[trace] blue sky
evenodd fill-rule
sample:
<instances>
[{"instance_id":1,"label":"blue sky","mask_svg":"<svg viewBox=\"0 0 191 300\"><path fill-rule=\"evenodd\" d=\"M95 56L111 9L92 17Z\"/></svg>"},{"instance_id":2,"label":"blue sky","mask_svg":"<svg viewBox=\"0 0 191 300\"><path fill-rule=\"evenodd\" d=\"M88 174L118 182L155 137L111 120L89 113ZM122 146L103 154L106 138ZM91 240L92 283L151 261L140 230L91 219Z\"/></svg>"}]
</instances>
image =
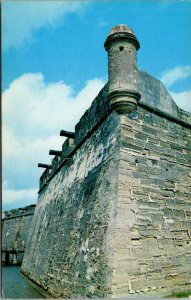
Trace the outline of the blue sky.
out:
<instances>
[{"instance_id":1,"label":"blue sky","mask_svg":"<svg viewBox=\"0 0 191 300\"><path fill-rule=\"evenodd\" d=\"M3 132L3 209L7 209L24 206L36 202L39 178L42 172L37 167L38 162L51 163L51 158L48 154L49 149L60 149L64 139L58 136L60 129L73 130L80 117L89 106L107 80L107 54L103 46L105 40L110 29L118 24L127 24L133 28L141 46L138 52L138 67L156 77L162 80L178 105L184 109L191 112L191 1L69 1L4 1L2 5L2 83L3 95L2 110Z\"/></svg>"}]
</instances>

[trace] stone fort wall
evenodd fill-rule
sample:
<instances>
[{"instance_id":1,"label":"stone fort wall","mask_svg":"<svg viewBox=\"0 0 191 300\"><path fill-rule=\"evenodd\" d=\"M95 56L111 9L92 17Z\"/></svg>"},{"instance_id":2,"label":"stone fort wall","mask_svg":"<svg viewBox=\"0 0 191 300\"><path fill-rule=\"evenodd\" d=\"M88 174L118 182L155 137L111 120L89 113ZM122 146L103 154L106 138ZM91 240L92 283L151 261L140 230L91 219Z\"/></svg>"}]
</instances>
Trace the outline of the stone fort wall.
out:
<instances>
[{"instance_id":1,"label":"stone fort wall","mask_svg":"<svg viewBox=\"0 0 191 300\"><path fill-rule=\"evenodd\" d=\"M52 162L52 168L47 168L40 178L39 197L29 233L26 252L22 266L22 272L54 296L62 298L89 297L122 297L148 295L159 296L167 296L174 292L191 290L190 269L191 249L190 245L191 217L191 156L191 115L178 108L162 83L148 74L137 69L136 64L136 52L140 46L135 34L128 26L120 25L111 30L104 45L108 52L109 68L108 82L79 121L75 128L75 138L66 140L62 147L61 156L55 156Z\"/></svg>"},{"instance_id":2,"label":"stone fort wall","mask_svg":"<svg viewBox=\"0 0 191 300\"><path fill-rule=\"evenodd\" d=\"M118 196L118 205L116 221L116 238L113 264L113 287L112 294L120 296L149 294L147 295L167 296L175 292L183 291L191 288L190 273L191 254L190 250L191 242L190 234L191 224L191 211L190 194L191 190L190 147L190 133L188 129L147 111L139 108L137 120L130 121L126 116L121 116L121 139Z\"/></svg>"},{"instance_id":3,"label":"stone fort wall","mask_svg":"<svg viewBox=\"0 0 191 300\"><path fill-rule=\"evenodd\" d=\"M113 241L113 236L115 229L115 221L119 158L119 142L118 138L119 132L119 118L117 114L113 113L89 136L71 157L43 188L40 192L37 204L36 212L34 216L29 236L26 255L22 267L22 271L30 278L56 297L74 297L80 294L82 297L94 295L101 297L111 292L110 276L108 276L112 271Z\"/></svg>"},{"instance_id":4,"label":"stone fort wall","mask_svg":"<svg viewBox=\"0 0 191 300\"><path fill-rule=\"evenodd\" d=\"M54 296L61 297L94 296L98 297L109 296L149 295L166 296L175 291L191 289L190 276L190 254L191 207L190 200L191 184L190 180L191 172L190 161L191 139L190 122L191 116L177 107L161 82L143 72L139 72L139 87L142 97L136 113L126 114L121 115L109 109L107 97L107 84L94 101L91 107L84 115L76 127L76 138L71 148L68 139L64 144L63 148L68 147L57 164L47 175L47 169L41 177L39 196L35 213L30 229L27 250L22 267L23 273L36 282ZM71 159L66 160L65 153ZM151 91L148 95L148 85Z\"/></svg>"},{"instance_id":5,"label":"stone fort wall","mask_svg":"<svg viewBox=\"0 0 191 300\"><path fill-rule=\"evenodd\" d=\"M13 250L15 241L17 241L18 245L18 250L22 250L22 241L24 241L26 246L26 243L28 236L29 229L31 225L31 222L34 214L35 206L37 205L30 205L23 208L13 210L15 211L13 212L9 211L3 216L1 224L2 242L2 250ZM5 260L5 253L2 253L2 262L6 261Z\"/></svg>"}]
</instances>

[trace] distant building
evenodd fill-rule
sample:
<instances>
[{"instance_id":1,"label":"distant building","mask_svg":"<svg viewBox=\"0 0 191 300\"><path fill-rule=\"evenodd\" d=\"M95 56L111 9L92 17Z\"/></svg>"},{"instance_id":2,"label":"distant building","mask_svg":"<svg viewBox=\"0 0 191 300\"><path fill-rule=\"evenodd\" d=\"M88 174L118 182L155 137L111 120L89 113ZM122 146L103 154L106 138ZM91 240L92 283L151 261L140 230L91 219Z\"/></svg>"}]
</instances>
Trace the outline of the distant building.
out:
<instances>
[{"instance_id":1,"label":"distant building","mask_svg":"<svg viewBox=\"0 0 191 300\"><path fill-rule=\"evenodd\" d=\"M9 251L15 249L21 251L25 250L24 243L25 245L28 237L28 233L30 228L36 205L32 204L23 208L16 209L8 211L5 213L3 213L2 222L2 250L6 250ZM23 254L16 258L18 262L22 262ZM5 252L3 252L2 255L2 261L4 264L5 260ZM11 253L10 258L10 263L13 262L13 256Z\"/></svg>"}]
</instances>

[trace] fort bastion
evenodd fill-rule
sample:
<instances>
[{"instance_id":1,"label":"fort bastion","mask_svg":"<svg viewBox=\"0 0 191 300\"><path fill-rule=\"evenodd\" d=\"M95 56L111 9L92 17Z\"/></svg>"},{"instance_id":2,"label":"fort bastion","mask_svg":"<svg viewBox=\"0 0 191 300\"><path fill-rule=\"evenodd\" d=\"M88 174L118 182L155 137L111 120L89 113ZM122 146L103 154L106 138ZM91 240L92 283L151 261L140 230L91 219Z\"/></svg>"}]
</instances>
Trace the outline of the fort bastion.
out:
<instances>
[{"instance_id":1,"label":"fort bastion","mask_svg":"<svg viewBox=\"0 0 191 300\"><path fill-rule=\"evenodd\" d=\"M127 25L118 25L111 30L104 45L108 55L108 82L103 88L77 124L73 133L62 130L60 134L68 136L61 150L51 150L50 154L55 154L51 165L41 165L46 168L40 179L39 195L35 211L29 231L27 245L22 266L23 273L55 297L65 298L86 297L120 297L150 295L159 296L167 296L173 292L191 289L191 167L191 115L177 107L164 85L157 79L138 69L136 56L140 45L134 32Z\"/></svg>"}]
</instances>

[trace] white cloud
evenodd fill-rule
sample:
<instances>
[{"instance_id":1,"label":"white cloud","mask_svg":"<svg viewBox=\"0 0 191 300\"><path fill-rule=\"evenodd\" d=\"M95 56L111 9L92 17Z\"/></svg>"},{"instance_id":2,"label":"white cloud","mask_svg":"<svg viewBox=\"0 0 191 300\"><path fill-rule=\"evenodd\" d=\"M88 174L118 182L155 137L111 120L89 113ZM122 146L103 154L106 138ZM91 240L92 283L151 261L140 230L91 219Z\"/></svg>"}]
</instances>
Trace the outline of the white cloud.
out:
<instances>
[{"instance_id":1,"label":"white cloud","mask_svg":"<svg viewBox=\"0 0 191 300\"><path fill-rule=\"evenodd\" d=\"M30 203L34 203L37 196L37 189L20 189L22 190L9 189L6 182L4 185L3 183L4 188L2 193L3 203L5 205L13 204L13 203L17 202L21 204L21 207L24 199L25 203L27 198L27 202L30 201L32 202Z\"/></svg>"},{"instance_id":2,"label":"white cloud","mask_svg":"<svg viewBox=\"0 0 191 300\"><path fill-rule=\"evenodd\" d=\"M95 79L87 81L85 87L74 97L72 87L67 85L63 81L49 84L45 84L42 73L30 74L25 74L13 81L9 88L3 94L2 110L3 114L2 118L4 125L13 137L18 136L18 132L21 133L18 140L23 141L30 140L33 136L41 138L50 135L63 127L73 129L83 112L90 106L91 102L103 85L104 81L100 79Z\"/></svg>"},{"instance_id":3,"label":"white cloud","mask_svg":"<svg viewBox=\"0 0 191 300\"><path fill-rule=\"evenodd\" d=\"M161 81L168 87L169 87L175 83L178 80L187 78L191 76L191 66L177 66L172 69L164 71L162 74Z\"/></svg>"},{"instance_id":4,"label":"white cloud","mask_svg":"<svg viewBox=\"0 0 191 300\"><path fill-rule=\"evenodd\" d=\"M82 3L81 1L4 1L2 7L2 41L3 49L7 49L10 47L17 47L23 44L26 40L30 41L34 38L33 33L44 26L57 26L67 13L78 13L82 11L85 7L86 3Z\"/></svg>"},{"instance_id":5,"label":"white cloud","mask_svg":"<svg viewBox=\"0 0 191 300\"><path fill-rule=\"evenodd\" d=\"M162 73L161 80L166 87L169 88L179 80L182 80L191 77L191 66L177 66L169 70L167 70ZM187 90L180 92L176 92L171 89L173 88L170 88L169 91L173 99L180 108L186 111L191 112L191 90Z\"/></svg>"},{"instance_id":6,"label":"white cloud","mask_svg":"<svg viewBox=\"0 0 191 300\"><path fill-rule=\"evenodd\" d=\"M190 112L191 114L191 91L183 91L185 92L180 92L178 93L174 92L170 92L171 95L174 100L178 106L184 110Z\"/></svg>"},{"instance_id":7,"label":"white cloud","mask_svg":"<svg viewBox=\"0 0 191 300\"><path fill-rule=\"evenodd\" d=\"M41 73L36 74L25 74L13 81L9 88L3 93L2 102L2 118L3 124L2 141L3 163L3 172L4 180L8 181L10 188L5 188L3 203L6 203L18 198L23 199L23 207L29 198L34 196L34 192L42 170L37 168L38 162L50 163L52 157L48 156L49 149L60 149L65 138L59 136L60 129L70 130L74 130L75 125L106 82L102 79L94 79L87 81L83 89L75 96L72 87L67 85L63 82L58 82L46 84ZM26 196L25 202L23 194ZM34 203L36 197L32 202Z\"/></svg>"}]
</instances>

